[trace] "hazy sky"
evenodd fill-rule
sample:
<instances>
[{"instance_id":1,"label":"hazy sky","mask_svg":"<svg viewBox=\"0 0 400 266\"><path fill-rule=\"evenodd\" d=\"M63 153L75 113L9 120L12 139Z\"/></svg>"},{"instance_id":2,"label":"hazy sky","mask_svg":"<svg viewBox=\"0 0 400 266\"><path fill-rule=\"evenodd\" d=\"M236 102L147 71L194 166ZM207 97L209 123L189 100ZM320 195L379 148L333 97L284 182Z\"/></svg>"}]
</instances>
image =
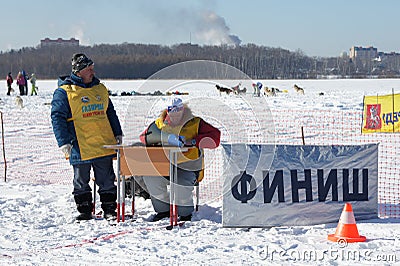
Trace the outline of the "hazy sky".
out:
<instances>
[{"instance_id":1,"label":"hazy sky","mask_svg":"<svg viewBox=\"0 0 400 266\"><path fill-rule=\"evenodd\" d=\"M39 0L33 1L1 1L0 50L5 51L27 47L35 47L40 44L40 40L48 37L52 39L61 38L68 39L75 36L82 45L130 43L169 45L192 42L193 44L252 43L269 47L279 47L293 51L300 50L310 56L337 56L344 52L348 53L351 46L373 46L384 52L400 52L400 36L399 32L400 20L400 1L396 0L236 0L69 0L65 1L49 0Z\"/></svg>"}]
</instances>

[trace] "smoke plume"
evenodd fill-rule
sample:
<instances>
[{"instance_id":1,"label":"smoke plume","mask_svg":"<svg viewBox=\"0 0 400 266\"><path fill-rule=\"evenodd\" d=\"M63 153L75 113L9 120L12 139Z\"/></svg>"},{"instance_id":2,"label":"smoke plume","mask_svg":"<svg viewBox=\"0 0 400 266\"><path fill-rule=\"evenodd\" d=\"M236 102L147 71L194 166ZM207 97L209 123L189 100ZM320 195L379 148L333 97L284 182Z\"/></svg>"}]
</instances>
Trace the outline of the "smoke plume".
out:
<instances>
[{"instance_id":1,"label":"smoke plume","mask_svg":"<svg viewBox=\"0 0 400 266\"><path fill-rule=\"evenodd\" d=\"M230 33L230 29L227 25L224 18L211 11L200 11L198 14L195 25L195 38L201 43L212 45L219 45L223 44L230 45L240 45L241 39L237 36Z\"/></svg>"}]
</instances>

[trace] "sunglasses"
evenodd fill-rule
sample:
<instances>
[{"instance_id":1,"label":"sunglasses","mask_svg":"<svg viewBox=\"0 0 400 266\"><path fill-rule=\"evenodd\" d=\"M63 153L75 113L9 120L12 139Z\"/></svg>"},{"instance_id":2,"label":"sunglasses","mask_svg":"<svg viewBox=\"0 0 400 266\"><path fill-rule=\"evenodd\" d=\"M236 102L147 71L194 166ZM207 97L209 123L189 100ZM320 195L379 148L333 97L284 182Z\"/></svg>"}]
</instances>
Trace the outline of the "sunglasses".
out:
<instances>
[{"instance_id":1,"label":"sunglasses","mask_svg":"<svg viewBox=\"0 0 400 266\"><path fill-rule=\"evenodd\" d=\"M167 110L169 114L170 113L179 112L183 110L184 107L182 105L181 107L175 106L168 106Z\"/></svg>"}]
</instances>

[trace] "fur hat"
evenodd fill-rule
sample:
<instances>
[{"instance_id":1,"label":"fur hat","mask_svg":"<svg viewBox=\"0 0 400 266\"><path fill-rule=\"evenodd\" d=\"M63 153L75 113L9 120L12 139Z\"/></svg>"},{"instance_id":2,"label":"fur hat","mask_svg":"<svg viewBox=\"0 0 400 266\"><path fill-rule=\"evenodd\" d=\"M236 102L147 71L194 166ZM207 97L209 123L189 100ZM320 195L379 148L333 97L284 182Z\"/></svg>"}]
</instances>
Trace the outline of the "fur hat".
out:
<instances>
[{"instance_id":1,"label":"fur hat","mask_svg":"<svg viewBox=\"0 0 400 266\"><path fill-rule=\"evenodd\" d=\"M80 53L76 54L74 54L71 61L72 67L72 72L75 74L84 69L94 64L93 61L84 54Z\"/></svg>"}]
</instances>

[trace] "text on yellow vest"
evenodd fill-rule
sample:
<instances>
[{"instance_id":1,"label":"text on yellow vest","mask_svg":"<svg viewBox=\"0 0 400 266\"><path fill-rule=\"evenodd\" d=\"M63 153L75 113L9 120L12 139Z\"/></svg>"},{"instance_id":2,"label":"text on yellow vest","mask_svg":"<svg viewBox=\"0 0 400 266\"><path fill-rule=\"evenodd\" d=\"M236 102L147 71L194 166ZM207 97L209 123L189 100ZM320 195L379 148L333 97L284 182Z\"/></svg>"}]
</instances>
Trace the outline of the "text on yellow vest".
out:
<instances>
[{"instance_id":1,"label":"text on yellow vest","mask_svg":"<svg viewBox=\"0 0 400 266\"><path fill-rule=\"evenodd\" d=\"M67 121L73 121L80 150L81 158L83 160L88 160L109 155L115 154L114 150L104 149L102 146L116 144L116 140L114 135L106 113L108 106L109 98L107 89L102 83L89 88L84 88L74 85L65 85L60 87L67 92L68 99L72 114L72 118Z\"/></svg>"}]
</instances>

